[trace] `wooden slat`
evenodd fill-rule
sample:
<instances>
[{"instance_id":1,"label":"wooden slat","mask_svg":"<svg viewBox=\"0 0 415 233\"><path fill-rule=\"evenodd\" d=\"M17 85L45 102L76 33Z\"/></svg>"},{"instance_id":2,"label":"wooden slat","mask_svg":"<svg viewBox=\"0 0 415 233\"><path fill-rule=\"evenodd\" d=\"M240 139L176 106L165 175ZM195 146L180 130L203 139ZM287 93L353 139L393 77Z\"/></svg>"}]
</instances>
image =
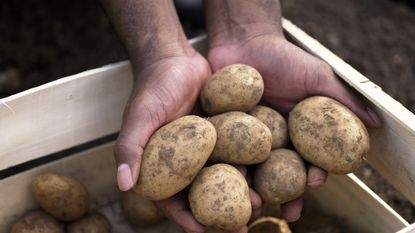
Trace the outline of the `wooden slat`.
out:
<instances>
[{"instance_id":1,"label":"wooden slat","mask_svg":"<svg viewBox=\"0 0 415 233\"><path fill-rule=\"evenodd\" d=\"M36 204L30 193L30 183L36 175L46 172L55 172L72 176L80 180L87 188L92 198L91 203L91 208L107 204L118 199L120 194L116 185L116 173L115 162L113 156L113 143L109 143L98 147L43 165L11 177L4 179L0 181L0 232L7 232L12 222L28 210L36 208Z\"/></svg>"},{"instance_id":2,"label":"wooden slat","mask_svg":"<svg viewBox=\"0 0 415 233\"><path fill-rule=\"evenodd\" d=\"M415 122L415 115L387 94L379 87L327 49L289 21L283 19L283 26L288 36L305 49L328 63L341 78L365 97L374 106L370 106L381 116L383 123L383 127L379 129L370 129L371 149L367 158L372 166L395 187L401 192L415 205Z\"/></svg>"},{"instance_id":3,"label":"wooden slat","mask_svg":"<svg viewBox=\"0 0 415 233\"><path fill-rule=\"evenodd\" d=\"M0 100L0 170L33 159L71 147L118 131L120 126L122 112L131 90L133 81L129 62L122 62L61 79Z\"/></svg>"},{"instance_id":4,"label":"wooden slat","mask_svg":"<svg viewBox=\"0 0 415 233\"><path fill-rule=\"evenodd\" d=\"M348 227L349 232L370 233L388 233L395 232L409 225L409 224L390 207L378 196L353 174L350 174L346 176L330 175L328 181L323 187L310 192L318 204L316 205L329 214L335 216L340 220L342 224Z\"/></svg>"},{"instance_id":5,"label":"wooden slat","mask_svg":"<svg viewBox=\"0 0 415 233\"><path fill-rule=\"evenodd\" d=\"M415 224L413 224L409 226L395 233L415 233Z\"/></svg>"}]
</instances>

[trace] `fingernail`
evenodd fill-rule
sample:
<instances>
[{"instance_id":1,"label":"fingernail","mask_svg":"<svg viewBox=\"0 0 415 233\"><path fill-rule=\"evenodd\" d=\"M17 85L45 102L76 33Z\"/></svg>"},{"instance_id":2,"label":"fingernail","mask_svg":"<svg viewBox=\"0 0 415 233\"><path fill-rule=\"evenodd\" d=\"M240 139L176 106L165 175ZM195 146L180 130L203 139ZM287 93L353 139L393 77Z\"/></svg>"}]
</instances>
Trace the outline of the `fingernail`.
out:
<instances>
[{"instance_id":1,"label":"fingernail","mask_svg":"<svg viewBox=\"0 0 415 233\"><path fill-rule=\"evenodd\" d=\"M117 180L119 188L122 191L126 191L132 188L134 184L132 179L131 170L129 166L127 164L123 163L118 166L117 175Z\"/></svg>"},{"instance_id":2,"label":"fingernail","mask_svg":"<svg viewBox=\"0 0 415 233\"><path fill-rule=\"evenodd\" d=\"M376 126L380 126L381 122L381 121L378 116L374 111L369 108L366 108L367 113L371 119L375 127Z\"/></svg>"}]
</instances>

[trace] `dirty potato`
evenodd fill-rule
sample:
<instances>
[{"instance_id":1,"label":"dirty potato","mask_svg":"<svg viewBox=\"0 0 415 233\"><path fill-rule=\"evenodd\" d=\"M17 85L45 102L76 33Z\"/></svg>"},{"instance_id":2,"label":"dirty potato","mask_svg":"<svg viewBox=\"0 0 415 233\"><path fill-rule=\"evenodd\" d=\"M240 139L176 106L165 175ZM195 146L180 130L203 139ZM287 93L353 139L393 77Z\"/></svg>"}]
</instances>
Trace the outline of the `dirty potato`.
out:
<instances>
[{"instance_id":1,"label":"dirty potato","mask_svg":"<svg viewBox=\"0 0 415 233\"><path fill-rule=\"evenodd\" d=\"M82 217L82 218L70 223L67 228L67 233L111 233L112 228L111 224L107 218L103 215L99 213L92 213Z\"/></svg>"},{"instance_id":2,"label":"dirty potato","mask_svg":"<svg viewBox=\"0 0 415 233\"><path fill-rule=\"evenodd\" d=\"M257 70L247 65L241 64L233 64L216 71L203 87L200 95L201 103L203 110L210 115L214 115L231 111L239 111L246 112L252 109L260 100L264 91L264 84L261 76Z\"/></svg>"},{"instance_id":3,"label":"dirty potato","mask_svg":"<svg viewBox=\"0 0 415 233\"><path fill-rule=\"evenodd\" d=\"M184 116L164 126L155 132L150 139L144 151L138 182L134 187L134 191L146 199L151 200L160 200L165 199L174 195L189 185L208 159L214 147L216 140L216 132L214 126L208 121L197 116Z\"/></svg>"},{"instance_id":4,"label":"dirty potato","mask_svg":"<svg viewBox=\"0 0 415 233\"><path fill-rule=\"evenodd\" d=\"M153 202L145 199L141 197L133 191L123 192L123 197L121 203L121 208L125 217L130 224L134 226L146 226L154 224L162 220L164 217L163 213L155 206Z\"/></svg>"},{"instance_id":5,"label":"dirty potato","mask_svg":"<svg viewBox=\"0 0 415 233\"><path fill-rule=\"evenodd\" d=\"M259 163L267 159L271 150L271 146L272 136L270 131L267 126L258 119L243 112L228 112L211 117L209 120L215 126L217 133L217 141L209 161L216 162L224 162L234 164L246 165Z\"/></svg>"},{"instance_id":6,"label":"dirty potato","mask_svg":"<svg viewBox=\"0 0 415 233\"><path fill-rule=\"evenodd\" d=\"M10 233L64 233L63 225L61 224L55 219L51 216L41 211L33 211L26 214L21 218L14 223L11 228Z\"/></svg>"},{"instance_id":7,"label":"dirty potato","mask_svg":"<svg viewBox=\"0 0 415 233\"><path fill-rule=\"evenodd\" d=\"M304 193L306 185L306 171L304 163L301 157L294 151L286 149L279 149L271 151L270 156L267 160L256 168L254 176L254 187L264 202L277 205L283 203L296 199Z\"/></svg>"},{"instance_id":8,"label":"dirty potato","mask_svg":"<svg viewBox=\"0 0 415 233\"><path fill-rule=\"evenodd\" d=\"M239 171L231 165L223 164L216 164L202 169L192 184L189 193L189 198L190 208L196 220L206 226L214 227L229 231L237 230L246 225L250 219L251 213L251 207L248 184L245 179Z\"/></svg>"},{"instance_id":9,"label":"dirty potato","mask_svg":"<svg viewBox=\"0 0 415 233\"><path fill-rule=\"evenodd\" d=\"M257 105L248 113L257 118L262 122L270 129L272 136L272 149L283 148L288 144L289 139L288 134L288 130L286 121L282 115L276 111L271 108L265 106Z\"/></svg>"},{"instance_id":10,"label":"dirty potato","mask_svg":"<svg viewBox=\"0 0 415 233\"><path fill-rule=\"evenodd\" d=\"M87 212L89 205L89 195L84 185L77 180L71 177L54 173L47 173L36 176L31 185L31 190L35 199L46 212L63 221L72 221L82 216Z\"/></svg>"},{"instance_id":11,"label":"dirty potato","mask_svg":"<svg viewBox=\"0 0 415 233\"><path fill-rule=\"evenodd\" d=\"M327 97L316 96L305 99L296 105L289 115L289 120L288 124L290 137L296 149L304 159L317 166L329 172L339 174L346 174L351 172L358 168L361 164L364 156L369 150L369 136L365 127L358 117L346 107L337 101Z\"/></svg>"}]
</instances>

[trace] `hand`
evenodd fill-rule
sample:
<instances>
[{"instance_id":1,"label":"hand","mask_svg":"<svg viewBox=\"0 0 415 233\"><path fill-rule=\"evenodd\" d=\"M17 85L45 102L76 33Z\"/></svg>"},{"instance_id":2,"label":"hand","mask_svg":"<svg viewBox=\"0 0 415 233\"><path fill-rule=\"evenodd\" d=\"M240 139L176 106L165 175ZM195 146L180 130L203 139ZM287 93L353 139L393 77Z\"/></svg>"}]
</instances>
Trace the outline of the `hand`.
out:
<instances>
[{"instance_id":1,"label":"hand","mask_svg":"<svg viewBox=\"0 0 415 233\"><path fill-rule=\"evenodd\" d=\"M358 98L337 79L329 65L307 53L298 47L289 42L279 33L271 33L267 34L261 34L240 41L211 46L208 56L213 71L230 64L239 63L247 64L256 68L261 74L264 80L264 94L262 100L265 104L275 109L281 113L286 114L293 108L296 103L309 96L318 95L329 96L339 101L349 107L368 127L377 127L381 124L379 118L369 109L362 105ZM302 197L281 205L283 214L288 221L295 221L300 217L302 206ZM307 185L310 187L317 187L321 185L325 182L327 175L324 171L319 168L311 166L308 170Z\"/></svg>"},{"instance_id":2,"label":"hand","mask_svg":"<svg viewBox=\"0 0 415 233\"><path fill-rule=\"evenodd\" d=\"M118 168L117 177L119 188L124 191L129 189L136 183L139 173L142 153L145 146L151 135L161 126L177 118L190 113L198 97L199 90L204 83L210 76L210 67L205 59L191 48L191 53L180 55L170 56L151 62L146 61L146 65L140 67L146 67L136 74L136 85L134 90L125 110L121 129L115 147L115 155Z\"/></svg>"}]
</instances>

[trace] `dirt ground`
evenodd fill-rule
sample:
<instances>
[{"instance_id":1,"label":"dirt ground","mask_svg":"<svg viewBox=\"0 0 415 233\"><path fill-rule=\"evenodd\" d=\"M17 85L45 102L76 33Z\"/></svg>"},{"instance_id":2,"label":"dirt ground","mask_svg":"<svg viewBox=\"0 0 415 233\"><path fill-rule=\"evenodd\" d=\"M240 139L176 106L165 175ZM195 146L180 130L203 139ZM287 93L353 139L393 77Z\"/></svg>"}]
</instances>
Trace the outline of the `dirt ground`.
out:
<instances>
[{"instance_id":1,"label":"dirt ground","mask_svg":"<svg viewBox=\"0 0 415 233\"><path fill-rule=\"evenodd\" d=\"M97 0L74 1L64 0L59 1L47 0L43 1L29 0L23 2L8 0L4 0L0 6L0 98L55 79L114 62L126 59L127 55L101 8ZM415 9L403 1L379 0L335 0L331 1L321 0L282 0L283 15L299 26L384 89L388 93L413 112L415 112L415 38ZM410 222L415 221L415 208L390 186L372 169L367 165L358 170L357 175L406 219ZM191 34L198 30L193 29L187 32Z\"/></svg>"}]
</instances>

